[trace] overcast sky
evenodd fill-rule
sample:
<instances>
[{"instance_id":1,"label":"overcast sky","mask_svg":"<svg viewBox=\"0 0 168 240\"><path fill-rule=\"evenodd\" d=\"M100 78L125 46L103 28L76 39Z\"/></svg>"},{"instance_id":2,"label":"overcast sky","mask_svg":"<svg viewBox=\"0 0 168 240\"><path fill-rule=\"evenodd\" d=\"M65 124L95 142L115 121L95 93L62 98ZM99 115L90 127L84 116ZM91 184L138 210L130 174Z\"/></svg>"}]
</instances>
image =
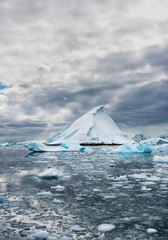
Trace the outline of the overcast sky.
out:
<instances>
[{"instance_id":1,"label":"overcast sky","mask_svg":"<svg viewBox=\"0 0 168 240\"><path fill-rule=\"evenodd\" d=\"M168 0L142 0L138 1L132 0L41 0L0 0L0 140L16 138L33 139L46 139L91 109L99 105L105 105L106 111L124 132L132 136L136 133L143 133L148 136L168 135L168 13Z\"/></svg>"}]
</instances>

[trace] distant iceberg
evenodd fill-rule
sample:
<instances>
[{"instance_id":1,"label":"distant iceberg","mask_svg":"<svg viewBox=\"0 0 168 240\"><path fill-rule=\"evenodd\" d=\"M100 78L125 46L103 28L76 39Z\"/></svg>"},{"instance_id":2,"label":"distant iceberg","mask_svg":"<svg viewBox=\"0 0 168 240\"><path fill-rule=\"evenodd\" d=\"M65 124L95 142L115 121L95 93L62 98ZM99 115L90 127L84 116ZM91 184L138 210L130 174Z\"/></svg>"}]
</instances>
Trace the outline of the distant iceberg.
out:
<instances>
[{"instance_id":1,"label":"distant iceberg","mask_svg":"<svg viewBox=\"0 0 168 240\"><path fill-rule=\"evenodd\" d=\"M122 144L124 145L117 147L119 148L114 149L112 148L102 149L103 152L108 151L106 152L117 153L151 153L152 151L152 149L148 146L144 144L139 143L135 144L128 143L126 144Z\"/></svg>"},{"instance_id":2,"label":"distant iceberg","mask_svg":"<svg viewBox=\"0 0 168 240\"><path fill-rule=\"evenodd\" d=\"M149 138L151 139L142 140L140 143L153 147L154 146L165 144L168 144L168 140L161 138Z\"/></svg>"},{"instance_id":3,"label":"distant iceberg","mask_svg":"<svg viewBox=\"0 0 168 240\"><path fill-rule=\"evenodd\" d=\"M75 121L70 125L52 137L45 141L46 146L47 145L57 145L61 144L65 142L72 142L80 144L88 145L109 144L116 144L133 143L134 141L121 131L114 122L111 118L111 117L106 114L103 106L100 106L93 109Z\"/></svg>"},{"instance_id":4,"label":"distant iceberg","mask_svg":"<svg viewBox=\"0 0 168 240\"><path fill-rule=\"evenodd\" d=\"M42 143L31 142L23 145L26 147L27 147L28 150L35 152L85 152L89 153L92 152L92 149L89 147L80 146L79 144L75 143L63 143L62 145L58 146L46 146L46 145Z\"/></svg>"},{"instance_id":5,"label":"distant iceberg","mask_svg":"<svg viewBox=\"0 0 168 240\"><path fill-rule=\"evenodd\" d=\"M156 146L153 151L154 153L159 152L168 152L168 144L161 144L163 145Z\"/></svg>"}]
</instances>

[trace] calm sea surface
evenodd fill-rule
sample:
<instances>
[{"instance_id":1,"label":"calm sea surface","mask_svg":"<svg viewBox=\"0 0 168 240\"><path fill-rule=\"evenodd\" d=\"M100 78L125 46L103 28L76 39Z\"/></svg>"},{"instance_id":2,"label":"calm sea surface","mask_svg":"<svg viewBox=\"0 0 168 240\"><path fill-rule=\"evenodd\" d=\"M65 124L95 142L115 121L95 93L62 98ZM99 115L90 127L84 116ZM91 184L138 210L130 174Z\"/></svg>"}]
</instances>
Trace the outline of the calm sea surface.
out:
<instances>
[{"instance_id":1,"label":"calm sea surface","mask_svg":"<svg viewBox=\"0 0 168 240\"><path fill-rule=\"evenodd\" d=\"M113 154L100 150L104 147L93 147L93 152L89 154L85 153L34 153L30 154L27 149L22 146L0 147L0 240L4 240L34 239L32 235L40 231L47 231L51 237L55 237L64 239L113 240L168 240L168 164L162 163L154 163L152 154L134 154L130 155L122 154ZM54 168L65 175L61 178L57 179L40 179L36 176L48 168ZM115 229L104 232L98 230L99 224L115 224ZM152 233L146 231L150 228L157 230Z\"/></svg>"}]
</instances>

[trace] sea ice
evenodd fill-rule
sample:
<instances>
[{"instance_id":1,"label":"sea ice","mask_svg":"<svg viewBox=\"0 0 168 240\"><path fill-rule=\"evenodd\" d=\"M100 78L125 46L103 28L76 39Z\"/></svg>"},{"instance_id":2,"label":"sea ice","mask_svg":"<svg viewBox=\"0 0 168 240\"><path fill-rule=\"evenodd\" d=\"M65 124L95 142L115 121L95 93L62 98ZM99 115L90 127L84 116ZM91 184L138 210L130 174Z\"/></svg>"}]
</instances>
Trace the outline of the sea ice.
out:
<instances>
[{"instance_id":1,"label":"sea ice","mask_svg":"<svg viewBox=\"0 0 168 240\"><path fill-rule=\"evenodd\" d=\"M154 148L154 149L153 153L162 152L168 152L168 144L164 144L160 145Z\"/></svg>"},{"instance_id":2,"label":"sea ice","mask_svg":"<svg viewBox=\"0 0 168 240\"><path fill-rule=\"evenodd\" d=\"M50 191L48 192L43 191L43 192L36 193L36 195L34 196L39 197L49 197L53 195Z\"/></svg>"},{"instance_id":3,"label":"sea ice","mask_svg":"<svg viewBox=\"0 0 168 240\"><path fill-rule=\"evenodd\" d=\"M149 228L145 231L148 231L146 232L150 234L158 232L156 229L153 228Z\"/></svg>"},{"instance_id":4,"label":"sea ice","mask_svg":"<svg viewBox=\"0 0 168 240\"><path fill-rule=\"evenodd\" d=\"M0 143L0 147L8 146L12 145L11 144L7 142L5 143Z\"/></svg>"},{"instance_id":5,"label":"sea ice","mask_svg":"<svg viewBox=\"0 0 168 240\"><path fill-rule=\"evenodd\" d=\"M162 145L163 144L167 144L168 142L166 139L158 138L150 138L152 139L148 139L140 141L140 143L153 147L152 146Z\"/></svg>"},{"instance_id":6,"label":"sea ice","mask_svg":"<svg viewBox=\"0 0 168 240\"><path fill-rule=\"evenodd\" d=\"M36 239L47 239L49 235L49 233L45 230L41 230L37 231L35 234L31 235Z\"/></svg>"},{"instance_id":7,"label":"sea ice","mask_svg":"<svg viewBox=\"0 0 168 240\"><path fill-rule=\"evenodd\" d=\"M64 202L58 199L54 199L52 203L57 204L64 203Z\"/></svg>"},{"instance_id":8,"label":"sea ice","mask_svg":"<svg viewBox=\"0 0 168 240\"><path fill-rule=\"evenodd\" d=\"M98 226L98 230L102 232L110 231L116 228L114 224L102 224Z\"/></svg>"},{"instance_id":9,"label":"sea ice","mask_svg":"<svg viewBox=\"0 0 168 240\"><path fill-rule=\"evenodd\" d=\"M56 169L52 168L49 168L51 169L48 169L42 172L38 175L39 178L46 179L56 179L61 178L64 176L60 171L59 173Z\"/></svg>"},{"instance_id":10,"label":"sea ice","mask_svg":"<svg viewBox=\"0 0 168 240\"><path fill-rule=\"evenodd\" d=\"M159 156L155 155L153 158L153 161L159 163L168 163L168 156Z\"/></svg>"},{"instance_id":11,"label":"sea ice","mask_svg":"<svg viewBox=\"0 0 168 240\"><path fill-rule=\"evenodd\" d=\"M31 142L23 145L28 148L28 150L35 152L82 152L91 153L93 150L89 147L83 147L76 143L63 143L62 145L58 146L48 146L42 143Z\"/></svg>"},{"instance_id":12,"label":"sea ice","mask_svg":"<svg viewBox=\"0 0 168 240\"><path fill-rule=\"evenodd\" d=\"M45 143L48 145L60 144L66 142L73 142L81 144L121 144L129 142L134 142L134 141L122 132L117 126L111 118L111 117L106 114L103 106L100 106L93 109L78 119L61 131L52 137L48 139Z\"/></svg>"},{"instance_id":13,"label":"sea ice","mask_svg":"<svg viewBox=\"0 0 168 240\"><path fill-rule=\"evenodd\" d=\"M51 186L51 188L57 190L55 191L61 192L65 190L65 187L60 185L56 185L58 186Z\"/></svg>"},{"instance_id":14,"label":"sea ice","mask_svg":"<svg viewBox=\"0 0 168 240\"><path fill-rule=\"evenodd\" d=\"M50 236L46 239L49 240L60 240L56 237Z\"/></svg>"},{"instance_id":15,"label":"sea ice","mask_svg":"<svg viewBox=\"0 0 168 240\"><path fill-rule=\"evenodd\" d=\"M144 144L138 143L134 144L128 143L126 144L124 144L115 149L113 148L110 149L110 148L105 149L105 148L101 150L113 153L151 153L152 151L152 149Z\"/></svg>"},{"instance_id":16,"label":"sea ice","mask_svg":"<svg viewBox=\"0 0 168 240\"><path fill-rule=\"evenodd\" d=\"M85 231L86 229L87 228L83 228L78 225L73 225L75 226L70 227L70 230L76 232L81 231Z\"/></svg>"}]
</instances>

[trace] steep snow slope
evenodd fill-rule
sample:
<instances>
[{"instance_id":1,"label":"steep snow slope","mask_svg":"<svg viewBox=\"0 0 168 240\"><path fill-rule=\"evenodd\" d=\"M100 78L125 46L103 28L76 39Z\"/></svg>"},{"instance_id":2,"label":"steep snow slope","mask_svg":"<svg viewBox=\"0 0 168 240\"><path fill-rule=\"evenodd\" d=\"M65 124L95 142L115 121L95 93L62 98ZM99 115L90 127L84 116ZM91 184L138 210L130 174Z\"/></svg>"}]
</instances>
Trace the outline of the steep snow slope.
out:
<instances>
[{"instance_id":1,"label":"steep snow slope","mask_svg":"<svg viewBox=\"0 0 168 240\"><path fill-rule=\"evenodd\" d=\"M81 144L121 144L130 142L134 142L133 140L123 133L122 132L117 126L111 118L105 113L104 108L103 106L100 106L93 109L75 121L70 125L52 137L47 140L46 140L45 144L50 145L60 144L66 142L73 142Z\"/></svg>"}]
</instances>

